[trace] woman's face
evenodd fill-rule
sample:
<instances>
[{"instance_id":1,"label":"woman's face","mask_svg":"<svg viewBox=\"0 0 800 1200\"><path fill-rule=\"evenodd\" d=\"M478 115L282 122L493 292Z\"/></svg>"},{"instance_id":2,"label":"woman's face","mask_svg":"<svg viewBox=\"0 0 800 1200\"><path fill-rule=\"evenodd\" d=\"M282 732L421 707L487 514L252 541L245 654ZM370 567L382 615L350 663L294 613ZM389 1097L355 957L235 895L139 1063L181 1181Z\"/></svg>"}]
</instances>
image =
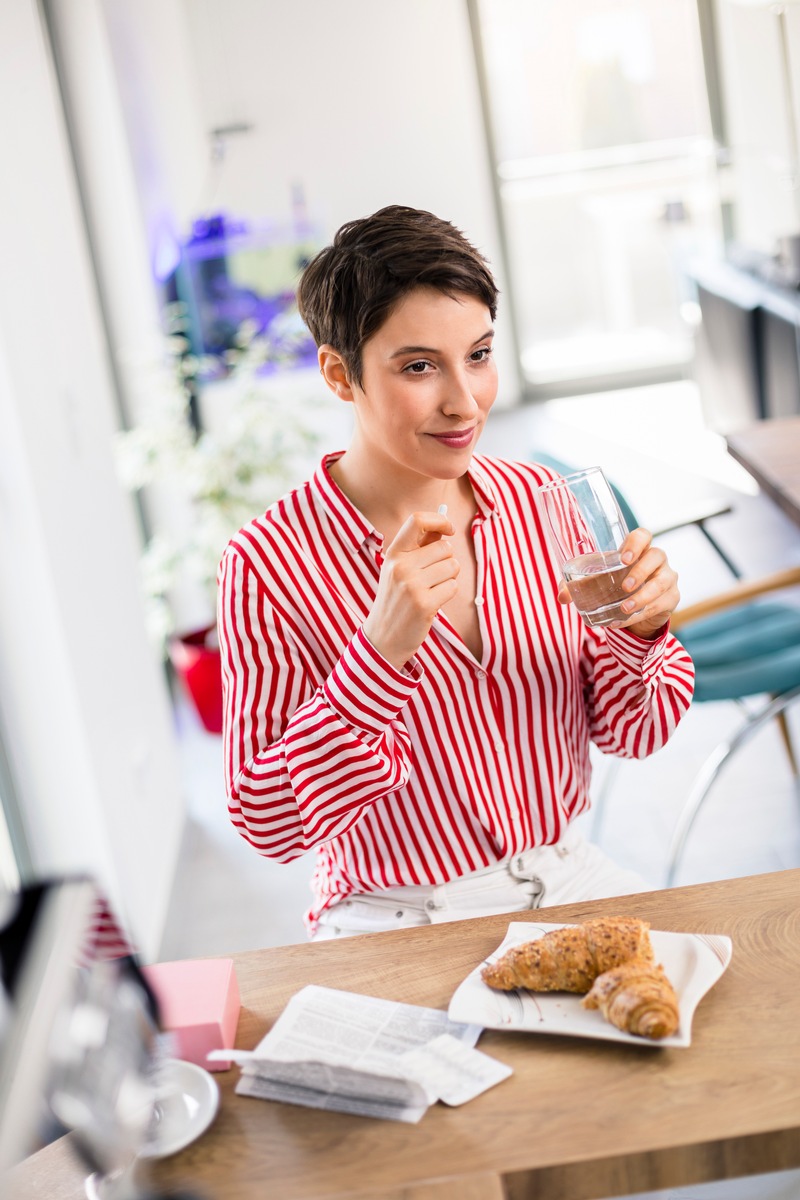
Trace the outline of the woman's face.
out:
<instances>
[{"instance_id":1,"label":"woman's face","mask_svg":"<svg viewBox=\"0 0 800 1200\"><path fill-rule=\"evenodd\" d=\"M429 478L454 479L464 475L497 392L497 372L492 354L493 330L490 312L480 300L467 295L450 297L430 288L417 288L403 299L383 325L362 347L362 386L352 386L359 454L368 452L374 465L394 474L412 472Z\"/></svg>"}]
</instances>

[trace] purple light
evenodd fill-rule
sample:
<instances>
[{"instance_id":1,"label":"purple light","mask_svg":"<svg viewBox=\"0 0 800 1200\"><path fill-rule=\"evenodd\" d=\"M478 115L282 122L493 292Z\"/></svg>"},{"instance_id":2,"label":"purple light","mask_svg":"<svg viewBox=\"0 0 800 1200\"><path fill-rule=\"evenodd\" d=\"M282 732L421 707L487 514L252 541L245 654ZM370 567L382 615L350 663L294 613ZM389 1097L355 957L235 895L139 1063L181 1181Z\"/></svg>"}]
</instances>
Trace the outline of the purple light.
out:
<instances>
[{"instance_id":1,"label":"purple light","mask_svg":"<svg viewBox=\"0 0 800 1200\"><path fill-rule=\"evenodd\" d=\"M173 273L176 269L180 260L180 248L178 242L170 231L164 229L159 232L156 238L153 259L153 272L157 282L164 283Z\"/></svg>"}]
</instances>

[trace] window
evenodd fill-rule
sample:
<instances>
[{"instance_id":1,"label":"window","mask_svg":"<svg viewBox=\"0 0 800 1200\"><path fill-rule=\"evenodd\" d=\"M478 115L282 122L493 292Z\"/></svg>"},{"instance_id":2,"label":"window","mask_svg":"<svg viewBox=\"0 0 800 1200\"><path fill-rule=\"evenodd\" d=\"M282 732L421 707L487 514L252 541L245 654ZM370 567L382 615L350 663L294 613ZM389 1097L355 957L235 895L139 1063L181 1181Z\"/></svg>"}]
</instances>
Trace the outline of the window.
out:
<instances>
[{"instance_id":1,"label":"window","mask_svg":"<svg viewBox=\"0 0 800 1200\"><path fill-rule=\"evenodd\" d=\"M691 357L692 289L682 270L691 257L717 251L721 243L720 206L695 0L534 0L475 0L472 9L479 59L482 63L523 374L534 395L555 395L658 378L678 378Z\"/></svg>"}]
</instances>

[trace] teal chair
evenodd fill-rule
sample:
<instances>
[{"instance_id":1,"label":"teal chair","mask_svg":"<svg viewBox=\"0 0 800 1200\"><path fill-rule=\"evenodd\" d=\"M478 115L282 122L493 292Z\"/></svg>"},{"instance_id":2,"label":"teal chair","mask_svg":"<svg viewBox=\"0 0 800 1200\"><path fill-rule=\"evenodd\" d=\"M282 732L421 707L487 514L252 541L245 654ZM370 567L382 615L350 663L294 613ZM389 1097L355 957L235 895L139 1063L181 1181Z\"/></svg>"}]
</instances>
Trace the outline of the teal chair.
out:
<instances>
[{"instance_id":1,"label":"teal chair","mask_svg":"<svg viewBox=\"0 0 800 1200\"><path fill-rule=\"evenodd\" d=\"M798 766L786 718L786 711L800 696L800 606L762 598L779 590L800 585L800 567L788 569L756 581L742 581L738 571L701 523L730 509L718 509L684 524L696 524L738 579L730 590L674 612L670 626L693 658L696 672L694 702L732 701L742 705L747 696L768 696L769 700L753 712L745 711L746 717L733 736L716 747L697 776L677 820L668 853L666 884L671 887L681 862L688 836L714 782L735 753L772 719L778 721L793 773L798 776ZM631 507L616 485L611 484L629 528L636 528L639 523ZM578 469L549 455L535 455L535 460L563 474ZM597 798L594 837L597 835L608 790L606 785Z\"/></svg>"}]
</instances>

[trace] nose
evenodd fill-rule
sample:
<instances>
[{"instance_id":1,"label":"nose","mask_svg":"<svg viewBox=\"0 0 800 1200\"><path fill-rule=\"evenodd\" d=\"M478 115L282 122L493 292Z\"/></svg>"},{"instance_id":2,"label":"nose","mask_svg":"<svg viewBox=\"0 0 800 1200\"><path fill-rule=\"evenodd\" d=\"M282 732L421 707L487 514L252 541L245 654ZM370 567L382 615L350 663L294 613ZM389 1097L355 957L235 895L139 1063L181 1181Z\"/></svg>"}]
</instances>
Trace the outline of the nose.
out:
<instances>
[{"instance_id":1,"label":"nose","mask_svg":"<svg viewBox=\"0 0 800 1200\"><path fill-rule=\"evenodd\" d=\"M480 407L476 400L472 390L471 381L463 371L456 371L447 380L443 406L443 410L446 415L457 417L463 421L473 420L480 413Z\"/></svg>"}]
</instances>

